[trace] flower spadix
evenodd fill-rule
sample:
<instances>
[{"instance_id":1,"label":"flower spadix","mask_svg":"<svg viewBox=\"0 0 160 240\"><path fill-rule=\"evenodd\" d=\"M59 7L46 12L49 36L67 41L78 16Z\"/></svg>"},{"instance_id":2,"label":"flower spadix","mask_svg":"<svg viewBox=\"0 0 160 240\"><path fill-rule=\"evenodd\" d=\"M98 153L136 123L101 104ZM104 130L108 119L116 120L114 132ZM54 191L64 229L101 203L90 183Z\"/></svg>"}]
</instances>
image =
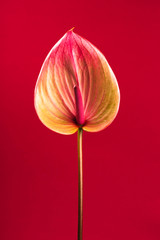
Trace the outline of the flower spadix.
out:
<instances>
[{"instance_id":1,"label":"flower spadix","mask_svg":"<svg viewBox=\"0 0 160 240\"><path fill-rule=\"evenodd\" d=\"M49 53L44 62L39 75L35 89L35 108L40 119L47 127L56 132L63 134L72 134L77 131L80 127L89 132L96 132L101 130L108 126L114 119L118 111L120 98L119 90L116 78L113 72L103 54L87 40L70 30L56 43Z\"/></svg>"}]
</instances>

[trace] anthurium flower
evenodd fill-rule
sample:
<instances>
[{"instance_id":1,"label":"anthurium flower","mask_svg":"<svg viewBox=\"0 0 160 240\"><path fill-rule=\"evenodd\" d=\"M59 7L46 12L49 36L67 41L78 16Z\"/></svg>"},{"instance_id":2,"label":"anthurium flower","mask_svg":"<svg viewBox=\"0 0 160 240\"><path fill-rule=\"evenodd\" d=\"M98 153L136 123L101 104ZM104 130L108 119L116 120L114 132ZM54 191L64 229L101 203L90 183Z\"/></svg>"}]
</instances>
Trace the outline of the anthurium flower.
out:
<instances>
[{"instance_id":1,"label":"anthurium flower","mask_svg":"<svg viewBox=\"0 0 160 240\"><path fill-rule=\"evenodd\" d=\"M87 40L70 30L59 40L51 50L45 60L41 69L37 82L35 90L35 108L40 119L47 127L56 132L63 134L72 134L81 128L89 132L97 132L107 127L114 119L118 111L120 98L119 89L116 78L104 55L93 45Z\"/></svg>"},{"instance_id":2,"label":"anthurium flower","mask_svg":"<svg viewBox=\"0 0 160 240\"><path fill-rule=\"evenodd\" d=\"M72 134L78 130L78 240L83 240L83 184L82 149L82 134L83 130L91 132L96 132L101 130L108 126L114 119L118 111L120 98L119 88L117 83L116 78L107 61L101 52L87 40L74 33L72 29L63 36L51 50L45 60L41 69L37 82L35 90L35 108L40 119L47 127L56 132L64 134Z\"/></svg>"}]
</instances>

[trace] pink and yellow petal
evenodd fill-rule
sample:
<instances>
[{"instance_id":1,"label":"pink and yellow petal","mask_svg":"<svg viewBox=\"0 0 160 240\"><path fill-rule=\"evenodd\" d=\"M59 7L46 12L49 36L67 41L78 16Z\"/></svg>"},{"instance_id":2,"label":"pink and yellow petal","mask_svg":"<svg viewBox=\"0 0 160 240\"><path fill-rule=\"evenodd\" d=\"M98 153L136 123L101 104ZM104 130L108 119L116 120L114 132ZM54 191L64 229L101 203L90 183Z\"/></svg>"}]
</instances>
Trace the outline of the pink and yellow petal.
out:
<instances>
[{"instance_id":1,"label":"pink and yellow petal","mask_svg":"<svg viewBox=\"0 0 160 240\"><path fill-rule=\"evenodd\" d=\"M115 117L118 110L120 97L118 85L115 77L108 63L102 53L88 41L69 30L53 48L48 55L42 67L37 83L35 93L35 105L39 117L45 125L55 131L66 134L71 134L78 129L77 115L81 112L84 117L82 117L84 124L83 129L87 131L100 131L111 123ZM78 90L80 98L75 97L75 89ZM77 111L77 106L81 106L81 111ZM80 105L77 99L81 99L82 103Z\"/></svg>"}]
</instances>

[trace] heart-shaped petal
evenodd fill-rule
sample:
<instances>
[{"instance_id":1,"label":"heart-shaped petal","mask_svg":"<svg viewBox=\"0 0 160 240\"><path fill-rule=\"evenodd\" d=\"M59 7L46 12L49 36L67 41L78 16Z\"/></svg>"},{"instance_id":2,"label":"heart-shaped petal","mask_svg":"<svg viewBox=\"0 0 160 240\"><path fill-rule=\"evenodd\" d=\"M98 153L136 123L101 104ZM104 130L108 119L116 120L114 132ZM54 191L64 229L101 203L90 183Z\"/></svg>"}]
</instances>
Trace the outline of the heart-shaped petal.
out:
<instances>
[{"instance_id":1,"label":"heart-shaped petal","mask_svg":"<svg viewBox=\"0 0 160 240\"><path fill-rule=\"evenodd\" d=\"M76 34L72 31L68 31L51 50L44 62L38 78L35 90L35 107L40 120L49 128L59 133L66 134L71 134L77 131L80 126L85 130L92 132L100 131L109 125L113 120L118 112L120 97L118 85L115 76L103 54L94 46L88 41Z\"/></svg>"}]
</instances>

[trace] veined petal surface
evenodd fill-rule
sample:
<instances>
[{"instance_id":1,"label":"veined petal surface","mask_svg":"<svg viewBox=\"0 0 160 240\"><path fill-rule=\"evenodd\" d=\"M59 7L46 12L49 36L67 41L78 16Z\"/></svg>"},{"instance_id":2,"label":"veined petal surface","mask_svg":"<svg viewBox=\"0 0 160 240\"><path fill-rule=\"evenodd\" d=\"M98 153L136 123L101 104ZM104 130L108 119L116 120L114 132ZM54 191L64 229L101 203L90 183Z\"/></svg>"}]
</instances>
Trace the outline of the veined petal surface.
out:
<instances>
[{"instance_id":1,"label":"veined petal surface","mask_svg":"<svg viewBox=\"0 0 160 240\"><path fill-rule=\"evenodd\" d=\"M84 124L81 126L84 130L92 132L100 131L109 125L113 120L118 112L120 97L118 85L115 76L103 54L94 46L88 41L72 31L68 31L51 50L44 62L38 78L35 90L35 107L40 120L49 128L59 133L66 134L71 134L77 131L80 126L76 120L77 108L76 110L77 105L74 88L76 87L79 91L82 99Z\"/></svg>"}]
</instances>

